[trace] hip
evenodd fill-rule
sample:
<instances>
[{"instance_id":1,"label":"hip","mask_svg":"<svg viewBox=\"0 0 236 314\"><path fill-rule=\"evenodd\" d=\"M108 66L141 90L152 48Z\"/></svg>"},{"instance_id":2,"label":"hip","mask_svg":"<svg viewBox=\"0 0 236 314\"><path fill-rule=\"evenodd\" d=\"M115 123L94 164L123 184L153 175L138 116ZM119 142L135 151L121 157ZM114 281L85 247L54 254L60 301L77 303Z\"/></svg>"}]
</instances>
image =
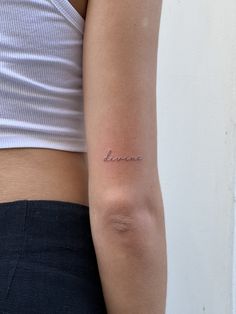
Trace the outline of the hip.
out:
<instances>
[{"instance_id":1,"label":"hip","mask_svg":"<svg viewBox=\"0 0 236 314\"><path fill-rule=\"evenodd\" d=\"M105 314L106 311L95 251L92 239L89 216L89 207L79 204L57 201L35 200L22 200L11 202L0 203L0 313L9 314L22 313L27 314L40 313L44 314L59 313L71 314L78 313L84 314L89 313Z\"/></svg>"}]
</instances>

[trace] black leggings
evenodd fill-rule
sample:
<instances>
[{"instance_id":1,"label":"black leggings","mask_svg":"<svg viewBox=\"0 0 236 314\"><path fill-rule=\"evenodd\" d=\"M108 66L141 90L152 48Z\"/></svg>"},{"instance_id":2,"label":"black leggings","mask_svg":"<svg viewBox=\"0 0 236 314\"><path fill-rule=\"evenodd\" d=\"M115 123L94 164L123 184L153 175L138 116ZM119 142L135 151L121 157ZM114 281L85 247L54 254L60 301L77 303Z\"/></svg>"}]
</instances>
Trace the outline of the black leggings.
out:
<instances>
[{"instance_id":1,"label":"black leggings","mask_svg":"<svg viewBox=\"0 0 236 314\"><path fill-rule=\"evenodd\" d=\"M0 314L11 314L93 314L107 314L106 310L91 233L89 217L89 207L81 204L54 200L18 200L10 202L0 203Z\"/></svg>"}]
</instances>

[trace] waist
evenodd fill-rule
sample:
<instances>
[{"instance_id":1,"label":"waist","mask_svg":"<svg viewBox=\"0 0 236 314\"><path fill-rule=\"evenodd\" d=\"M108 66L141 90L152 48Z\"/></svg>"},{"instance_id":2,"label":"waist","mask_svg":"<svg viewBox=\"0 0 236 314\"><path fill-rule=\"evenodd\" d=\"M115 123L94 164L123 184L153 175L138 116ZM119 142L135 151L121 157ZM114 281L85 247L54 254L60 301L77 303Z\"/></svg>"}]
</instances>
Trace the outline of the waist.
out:
<instances>
[{"instance_id":1,"label":"waist","mask_svg":"<svg viewBox=\"0 0 236 314\"><path fill-rule=\"evenodd\" d=\"M88 181L87 158L87 153L81 152L72 152L53 149L35 148L12 148L8 149L0 149L0 202L8 202L16 200L43 200L57 200L83 204L88 206Z\"/></svg>"}]
</instances>

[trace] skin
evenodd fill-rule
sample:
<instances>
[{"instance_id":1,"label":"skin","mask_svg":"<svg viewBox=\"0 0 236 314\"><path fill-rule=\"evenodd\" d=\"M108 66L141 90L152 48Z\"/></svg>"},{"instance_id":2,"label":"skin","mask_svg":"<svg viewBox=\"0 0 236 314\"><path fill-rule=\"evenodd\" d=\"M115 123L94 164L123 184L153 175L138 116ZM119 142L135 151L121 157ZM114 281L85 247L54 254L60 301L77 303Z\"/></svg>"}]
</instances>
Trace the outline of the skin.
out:
<instances>
[{"instance_id":1,"label":"skin","mask_svg":"<svg viewBox=\"0 0 236 314\"><path fill-rule=\"evenodd\" d=\"M87 8L88 0L79 0L81 1L75 0L69 0L69 1L72 5L77 11L85 20L86 16L86 12Z\"/></svg>"},{"instance_id":2,"label":"skin","mask_svg":"<svg viewBox=\"0 0 236 314\"><path fill-rule=\"evenodd\" d=\"M84 105L88 152L90 219L93 238L106 305L109 314L165 314L167 267L164 210L158 172L157 151L156 90L157 51L161 6L161 0L126 0L122 1L108 0L89 0L87 10L84 36L83 71ZM104 159L111 149L111 155ZM136 157L130 161L131 156Z\"/></svg>"}]
</instances>

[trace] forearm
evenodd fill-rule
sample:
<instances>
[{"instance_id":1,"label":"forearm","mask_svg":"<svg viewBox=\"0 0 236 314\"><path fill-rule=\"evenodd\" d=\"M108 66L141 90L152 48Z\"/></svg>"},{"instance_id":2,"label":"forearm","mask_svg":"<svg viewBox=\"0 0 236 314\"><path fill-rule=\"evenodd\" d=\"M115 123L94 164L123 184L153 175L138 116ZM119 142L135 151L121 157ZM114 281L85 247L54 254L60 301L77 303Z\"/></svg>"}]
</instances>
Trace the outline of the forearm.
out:
<instances>
[{"instance_id":1,"label":"forearm","mask_svg":"<svg viewBox=\"0 0 236 314\"><path fill-rule=\"evenodd\" d=\"M93 210L91 213L91 224L98 264L105 300L107 306L108 314L165 314L167 270L166 245L163 207L159 208L161 203L153 200L152 207L144 210L137 208L129 210L124 209L123 213L120 209L114 215L110 215L106 220L104 217L93 219ZM156 213L151 216L150 213Z\"/></svg>"}]
</instances>

